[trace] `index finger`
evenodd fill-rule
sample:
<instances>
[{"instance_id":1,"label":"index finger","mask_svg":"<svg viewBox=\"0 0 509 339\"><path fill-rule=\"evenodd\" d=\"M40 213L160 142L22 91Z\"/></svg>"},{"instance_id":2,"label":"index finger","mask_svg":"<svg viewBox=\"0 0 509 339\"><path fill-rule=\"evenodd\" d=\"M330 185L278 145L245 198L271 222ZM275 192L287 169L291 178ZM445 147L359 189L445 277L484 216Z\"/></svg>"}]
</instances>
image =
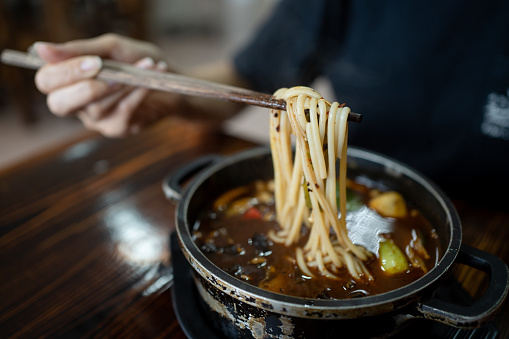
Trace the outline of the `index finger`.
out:
<instances>
[{"instance_id":1,"label":"index finger","mask_svg":"<svg viewBox=\"0 0 509 339\"><path fill-rule=\"evenodd\" d=\"M100 37L88 39L82 39L70 41L63 43L35 42L32 46L33 49L38 56L44 60L51 63L60 62L75 57L86 55L96 55L107 58L111 56L112 50L114 46L114 38L110 38L106 35Z\"/></svg>"},{"instance_id":2,"label":"index finger","mask_svg":"<svg viewBox=\"0 0 509 339\"><path fill-rule=\"evenodd\" d=\"M95 77L101 69L102 65L102 59L97 56L82 56L73 58L56 63L51 63L47 64L38 70L35 77L35 84L40 91L46 94L52 91L75 83L82 80Z\"/></svg>"},{"instance_id":3,"label":"index finger","mask_svg":"<svg viewBox=\"0 0 509 339\"><path fill-rule=\"evenodd\" d=\"M152 44L109 33L94 38L75 40L57 44L44 42L38 42L34 44L34 48L39 57L49 62L59 62L74 57L82 55L95 55L128 63L132 63L144 57L151 57L156 60L160 58L159 52Z\"/></svg>"}]
</instances>

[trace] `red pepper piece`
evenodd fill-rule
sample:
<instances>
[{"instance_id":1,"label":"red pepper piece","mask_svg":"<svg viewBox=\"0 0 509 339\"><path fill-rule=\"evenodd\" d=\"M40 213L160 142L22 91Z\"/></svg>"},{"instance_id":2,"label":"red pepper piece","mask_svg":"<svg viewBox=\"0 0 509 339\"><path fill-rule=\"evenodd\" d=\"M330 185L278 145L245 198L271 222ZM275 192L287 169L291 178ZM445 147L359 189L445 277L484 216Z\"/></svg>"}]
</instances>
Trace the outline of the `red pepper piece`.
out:
<instances>
[{"instance_id":1,"label":"red pepper piece","mask_svg":"<svg viewBox=\"0 0 509 339\"><path fill-rule=\"evenodd\" d=\"M254 207L250 207L250 208L246 210L247 211L243 214L243 218L248 219L261 219L262 217L262 215L260 211Z\"/></svg>"}]
</instances>

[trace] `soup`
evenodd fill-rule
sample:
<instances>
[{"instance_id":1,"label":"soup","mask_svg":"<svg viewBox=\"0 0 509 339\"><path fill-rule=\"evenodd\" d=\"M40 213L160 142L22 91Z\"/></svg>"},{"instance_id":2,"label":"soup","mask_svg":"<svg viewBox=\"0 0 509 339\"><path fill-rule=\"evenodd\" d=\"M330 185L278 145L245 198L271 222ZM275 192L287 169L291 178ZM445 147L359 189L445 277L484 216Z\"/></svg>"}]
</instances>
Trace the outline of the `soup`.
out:
<instances>
[{"instance_id":1,"label":"soup","mask_svg":"<svg viewBox=\"0 0 509 339\"><path fill-rule=\"evenodd\" d=\"M354 279L345 266L338 268L331 277L322 274L318 266L306 265L312 275L305 273L298 263L296 254L299 248L303 248L310 238L310 228L304 223L301 227L298 242L288 245L280 242L276 235L280 227L275 217L273 183L258 181L249 185L236 188L222 194L204 215L198 219L193 229L193 238L197 245L212 262L226 272L248 283L270 291L299 297L325 299L334 299L357 298L386 292L403 286L421 277L436 264L440 256L440 247L437 236L432 226L420 212L396 192L381 192L377 189L352 181L347 181L347 206L349 215L355 215L361 211L375 214L381 225L379 232L372 232L366 237L372 237L375 233L378 251L363 263L371 275L371 279Z\"/></svg>"}]
</instances>

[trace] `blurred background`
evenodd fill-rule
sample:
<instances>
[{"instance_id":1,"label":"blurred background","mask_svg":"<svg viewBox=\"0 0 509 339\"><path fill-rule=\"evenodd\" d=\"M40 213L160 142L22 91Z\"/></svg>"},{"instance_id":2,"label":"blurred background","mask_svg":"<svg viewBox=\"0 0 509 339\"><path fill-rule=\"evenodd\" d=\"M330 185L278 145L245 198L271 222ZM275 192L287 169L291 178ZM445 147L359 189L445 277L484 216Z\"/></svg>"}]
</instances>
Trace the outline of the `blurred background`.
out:
<instances>
[{"instance_id":1,"label":"blurred background","mask_svg":"<svg viewBox=\"0 0 509 339\"><path fill-rule=\"evenodd\" d=\"M181 65L188 66L208 60L230 56L245 42L270 12L278 0L66 0L0 0L0 50L7 48L25 51L36 41L62 42L73 39L93 37L108 32L113 32L135 38L154 42ZM34 71L26 70L0 64L0 170L34 156L43 151L74 140L86 132L78 120L71 118L57 118L51 115L45 104L45 97L37 91L33 83ZM250 120L255 119L264 130L264 120L246 112L226 124L225 129L231 134L244 134L253 130ZM246 124L252 127L244 130Z\"/></svg>"}]
</instances>

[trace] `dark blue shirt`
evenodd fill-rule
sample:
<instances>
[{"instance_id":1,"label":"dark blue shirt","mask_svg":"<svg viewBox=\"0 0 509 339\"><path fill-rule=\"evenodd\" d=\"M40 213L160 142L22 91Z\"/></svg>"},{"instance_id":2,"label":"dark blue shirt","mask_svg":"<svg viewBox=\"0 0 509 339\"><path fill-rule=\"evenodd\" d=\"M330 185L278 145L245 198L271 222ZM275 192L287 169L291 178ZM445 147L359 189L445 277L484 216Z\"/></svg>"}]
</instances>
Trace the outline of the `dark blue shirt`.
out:
<instances>
[{"instance_id":1,"label":"dark blue shirt","mask_svg":"<svg viewBox=\"0 0 509 339\"><path fill-rule=\"evenodd\" d=\"M506 202L509 186L509 1L385 1L283 0L253 40L235 58L236 68L257 90L272 93L278 88L309 84L320 75L330 80L337 97L329 100L347 104L355 112L363 113L362 124L350 124L350 144L367 148L397 159L417 169L432 179L454 197L465 197L480 192L505 190Z\"/></svg>"}]
</instances>

